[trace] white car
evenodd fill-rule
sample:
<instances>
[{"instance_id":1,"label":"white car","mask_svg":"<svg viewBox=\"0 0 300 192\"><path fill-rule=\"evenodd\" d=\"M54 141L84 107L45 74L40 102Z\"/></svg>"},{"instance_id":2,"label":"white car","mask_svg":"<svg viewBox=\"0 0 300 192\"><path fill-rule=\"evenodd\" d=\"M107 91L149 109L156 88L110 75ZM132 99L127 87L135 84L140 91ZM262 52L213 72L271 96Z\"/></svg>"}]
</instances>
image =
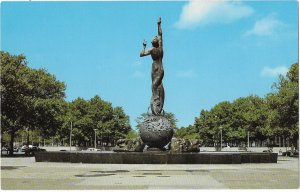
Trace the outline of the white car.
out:
<instances>
[{"instance_id":1,"label":"white car","mask_svg":"<svg viewBox=\"0 0 300 192\"><path fill-rule=\"evenodd\" d=\"M27 145L23 145L21 148L21 151L24 152L27 147ZM33 145L29 145L28 148L31 149L33 148Z\"/></svg>"},{"instance_id":2,"label":"white car","mask_svg":"<svg viewBox=\"0 0 300 192\"><path fill-rule=\"evenodd\" d=\"M102 151L100 149L92 148L88 148L87 151Z\"/></svg>"},{"instance_id":3,"label":"white car","mask_svg":"<svg viewBox=\"0 0 300 192\"><path fill-rule=\"evenodd\" d=\"M24 145L20 148L23 149L24 149L28 146L26 145ZM32 148L33 148L33 145L30 145L27 147Z\"/></svg>"}]
</instances>

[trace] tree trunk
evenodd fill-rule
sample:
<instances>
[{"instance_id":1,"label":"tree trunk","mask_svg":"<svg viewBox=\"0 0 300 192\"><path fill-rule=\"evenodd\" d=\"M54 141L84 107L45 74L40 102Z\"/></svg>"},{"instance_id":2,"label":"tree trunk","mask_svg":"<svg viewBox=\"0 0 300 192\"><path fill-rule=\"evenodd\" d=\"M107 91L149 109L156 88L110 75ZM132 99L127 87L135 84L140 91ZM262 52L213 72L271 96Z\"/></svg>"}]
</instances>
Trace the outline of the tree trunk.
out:
<instances>
[{"instance_id":1,"label":"tree trunk","mask_svg":"<svg viewBox=\"0 0 300 192\"><path fill-rule=\"evenodd\" d=\"M14 146L13 145L15 136L15 132L16 131L12 130L11 130L10 134L11 132L10 137L10 143L9 148L10 146L9 151L9 155L12 156L13 156L13 148Z\"/></svg>"},{"instance_id":2,"label":"tree trunk","mask_svg":"<svg viewBox=\"0 0 300 192\"><path fill-rule=\"evenodd\" d=\"M293 141L294 147L295 145L296 150L299 150L299 133L295 134L294 133Z\"/></svg>"},{"instance_id":3,"label":"tree trunk","mask_svg":"<svg viewBox=\"0 0 300 192\"><path fill-rule=\"evenodd\" d=\"M297 142L298 138L297 135L295 138L295 135L292 139L292 147L293 145L292 151L297 150L298 150Z\"/></svg>"}]
</instances>

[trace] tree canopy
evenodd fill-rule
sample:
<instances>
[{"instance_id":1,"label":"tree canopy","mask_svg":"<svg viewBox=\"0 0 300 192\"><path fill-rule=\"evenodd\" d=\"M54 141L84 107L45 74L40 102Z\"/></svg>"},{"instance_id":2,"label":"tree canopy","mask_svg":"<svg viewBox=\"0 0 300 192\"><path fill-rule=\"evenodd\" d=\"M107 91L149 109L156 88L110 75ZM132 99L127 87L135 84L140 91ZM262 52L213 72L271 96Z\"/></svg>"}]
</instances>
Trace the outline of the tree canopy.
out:
<instances>
[{"instance_id":1,"label":"tree canopy","mask_svg":"<svg viewBox=\"0 0 300 192\"><path fill-rule=\"evenodd\" d=\"M72 120L73 127L72 131L73 139L79 146L87 146L93 143L95 134L95 129L97 137L101 137L101 141L105 141L106 144L110 143L114 143L114 141L121 138L125 138L127 134L131 129L129 122L129 117L125 113L121 107L113 107L112 104L103 100L97 95L89 100L85 100L82 98L78 98L69 103L64 119L65 123L62 128L62 137L68 138L70 133L70 124Z\"/></svg>"},{"instance_id":2,"label":"tree canopy","mask_svg":"<svg viewBox=\"0 0 300 192\"><path fill-rule=\"evenodd\" d=\"M263 98L253 95L245 97L241 97L231 102L225 101L219 103L209 110L201 110L200 116L195 118L194 125L178 130L178 136L183 137L197 137L196 135L208 145L220 142L220 130L222 129L223 136L223 141L227 142L232 141L245 142L247 137L247 132L249 132L250 139L255 140L262 140L276 136L282 136L292 140L294 146L296 146L299 131L299 124L298 120L299 116L298 112L299 108L299 72L298 63L294 63L290 68L286 76L279 76L279 81L273 85L273 92L267 94L265 98Z\"/></svg>"},{"instance_id":3,"label":"tree canopy","mask_svg":"<svg viewBox=\"0 0 300 192\"><path fill-rule=\"evenodd\" d=\"M13 143L15 134L18 130L26 128L33 129L41 129L43 134L51 134L55 133L55 129L61 124L61 118L62 106L64 102L65 90L65 84L59 81L44 69L32 69L27 66L27 62L25 56L21 55L10 55L9 53L0 51L1 62L0 62L2 71L1 76L1 118L2 126L1 133L6 132L5 131L9 133L11 137L10 146L10 154L12 154Z\"/></svg>"},{"instance_id":4,"label":"tree canopy","mask_svg":"<svg viewBox=\"0 0 300 192\"><path fill-rule=\"evenodd\" d=\"M296 146L297 141L299 134L299 67L298 63L294 63L290 68L286 76L280 76L278 82L273 84L274 91L267 95L266 100L268 105L269 115L268 124L270 135L283 135L288 138L290 138L294 146Z\"/></svg>"},{"instance_id":5,"label":"tree canopy","mask_svg":"<svg viewBox=\"0 0 300 192\"><path fill-rule=\"evenodd\" d=\"M131 129L129 122L129 118L121 107L113 107L112 104L103 100L97 95L89 100L78 98L71 102L64 101L66 87L64 83L56 79L56 77L48 72L44 69L33 69L27 66L27 62L24 55L10 55L9 53L0 51L1 61L1 135L7 132L10 136L10 154L13 154L13 144L16 134L23 130L28 130L37 131L44 138L55 137L61 140L70 137L70 122L72 122L74 127L72 131L73 140L76 144L85 146L94 141L95 128L97 136L101 136L105 143L111 143L120 138L125 138L127 134Z\"/></svg>"}]
</instances>

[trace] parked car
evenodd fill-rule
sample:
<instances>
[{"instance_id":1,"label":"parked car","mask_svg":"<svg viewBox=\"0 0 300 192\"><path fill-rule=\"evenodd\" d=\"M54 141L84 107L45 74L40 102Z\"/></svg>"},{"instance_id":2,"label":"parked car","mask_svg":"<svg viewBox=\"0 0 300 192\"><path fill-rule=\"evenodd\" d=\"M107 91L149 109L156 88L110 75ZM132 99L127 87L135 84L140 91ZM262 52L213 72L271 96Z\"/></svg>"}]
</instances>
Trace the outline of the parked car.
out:
<instances>
[{"instance_id":1,"label":"parked car","mask_svg":"<svg viewBox=\"0 0 300 192\"><path fill-rule=\"evenodd\" d=\"M5 146L4 145L1 149L1 151L8 151L11 149L9 147ZM19 148L15 147L13 149L14 152L18 152L19 150Z\"/></svg>"},{"instance_id":2,"label":"parked car","mask_svg":"<svg viewBox=\"0 0 300 192\"><path fill-rule=\"evenodd\" d=\"M289 150L285 152L282 152L282 156L299 156L299 151L296 150L296 151Z\"/></svg>"},{"instance_id":3,"label":"parked car","mask_svg":"<svg viewBox=\"0 0 300 192\"><path fill-rule=\"evenodd\" d=\"M30 145L26 146L28 145L24 145L21 147L21 151L24 152L26 151L24 150L27 150L28 147L30 149L33 148L33 145Z\"/></svg>"},{"instance_id":4,"label":"parked car","mask_svg":"<svg viewBox=\"0 0 300 192\"><path fill-rule=\"evenodd\" d=\"M263 152L266 152L273 153L273 147L268 147L268 150L263 150Z\"/></svg>"},{"instance_id":5,"label":"parked car","mask_svg":"<svg viewBox=\"0 0 300 192\"><path fill-rule=\"evenodd\" d=\"M6 151L7 155L9 152L9 148L6 146L2 146L1 151L1 155L3 151Z\"/></svg>"},{"instance_id":6,"label":"parked car","mask_svg":"<svg viewBox=\"0 0 300 192\"><path fill-rule=\"evenodd\" d=\"M102 151L100 149L92 148L88 148L87 151Z\"/></svg>"},{"instance_id":7,"label":"parked car","mask_svg":"<svg viewBox=\"0 0 300 192\"><path fill-rule=\"evenodd\" d=\"M24 154L27 155L34 155L35 152L40 151L47 151L44 149L40 148L36 146L28 145L30 146L25 145L23 147L22 145L21 151L26 153Z\"/></svg>"}]
</instances>

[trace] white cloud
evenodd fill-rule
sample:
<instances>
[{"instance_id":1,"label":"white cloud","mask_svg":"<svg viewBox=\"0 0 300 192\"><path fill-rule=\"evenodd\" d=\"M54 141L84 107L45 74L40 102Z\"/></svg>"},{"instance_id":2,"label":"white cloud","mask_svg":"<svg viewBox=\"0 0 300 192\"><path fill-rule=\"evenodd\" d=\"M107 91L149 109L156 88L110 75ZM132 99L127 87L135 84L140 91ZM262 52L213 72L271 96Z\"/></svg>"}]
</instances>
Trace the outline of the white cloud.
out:
<instances>
[{"instance_id":1,"label":"white cloud","mask_svg":"<svg viewBox=\"0 0 300 192\"><path fill-rule=\"evenodd\" d=\"M265 36L269 36L274 34L284 26L284 24L276 18L274 14L271 14L266 17L261 19L257 21L256 22L252 28L245 33L246 36L250 35Z\"/></svg>"},{"instance_id":2,"label":"white cloud","mask_svg":"<svg viewBox=\"0 0 300 192\"><path fill-rule=\"evenodd\" d=\"M177 72L177 76L179 77L186 78L192 78L197 77L197 74L192 70L188 70L184 71L181 71Z\"/></svg>"},{"instance_id":3,"label":"white cloud","mask_svg":"<svg viewBox=\"0 0 300 192\"><path fill-rule=\"evenodd\" d=\"M144 75L141 71L137 70L136 70L133 75L134 77L139 78L143 78L144 76Z\"/></svg>"},{"instance_id":4,"label":"white cloud","mask_svg":"<svg viewBox=\"0 0 300 192\"><path fill-rule=\"evenodd\" d=\"M261 76L270 77L276 77L281 74L282 75L286 75L287 71L288 73L288 68L284 66L280 66L278 67L272 68L268 67L264 67L261 72Z\"/></svg>"},{"instance_id":5,"label":"white cloud","mask_svg":"<svg viewBox=\"0 0 300 192\"><path fill-rule=\"evenodd\" d=\"M179 21L174 25L178 28L184 29L185 28L192 28L197 26L201 24L214 23L229 23L249 16L255 11L249 6L245 5L240 2L232 1L210 1L190 0L183 8Z\"/></svg>"}]
</instances>

